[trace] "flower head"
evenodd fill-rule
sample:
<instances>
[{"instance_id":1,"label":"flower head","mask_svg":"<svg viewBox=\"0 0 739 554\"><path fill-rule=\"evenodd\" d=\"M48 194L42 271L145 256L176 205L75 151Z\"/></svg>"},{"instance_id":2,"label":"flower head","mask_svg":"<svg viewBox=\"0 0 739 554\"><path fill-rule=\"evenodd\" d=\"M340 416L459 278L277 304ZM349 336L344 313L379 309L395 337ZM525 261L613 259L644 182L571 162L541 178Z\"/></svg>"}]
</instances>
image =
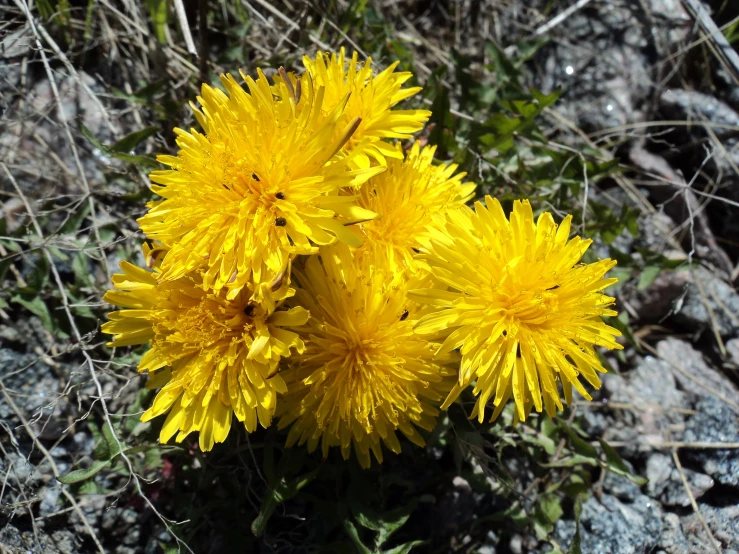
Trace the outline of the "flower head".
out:
<instances>
[{"instance_id":1,"label":"flower head","mask_svg":"<svg viewBox=\"0 0 739 554\"><path fill-rule=\"evenodd\" d=\"M307 72L318 86L326 86L325 106L330 111L350 94L343 116L345 123L361 117L361 124L346 146L348 150L366 139L370 143L363 153L353 158L358 167L369 167L372 158L378 164L385 165L387 158L402 158L402 154L382 139L405 139L422 129L432 112L425 110L392 110L396 104L420 92L421 87L402 88L403 84L413 76L410 72L394 72L400 62L395 62L378 74L373 74L371 57L364 63L358 63L358 56L355 51L349 61L345 57L345 51L342 47L338 55L318 52L315 59L304 57L303 62Z\"/></svg>"},{"instance_id":2,"label":"flower head","mask_svg":"<svg viewBox=\"0 0 739 554\"><path fill-rule=\"evenodd\" d=\"M365 222L359 226L367 238L363 246L383 249L390 260L410 268L415 268L414 252L421 246L422 237L428 236L432 225L448 211L462 206L473 196L476 184L462 181L466 173L455 173L458 165L433 165L433 156L437 147L428 146L423 148L416 141L404 159L389 159L386 171L364 184L359 191L359 206L381 215L378 219Z\"/></svg>"},{"instance_id":3,"label":"flower head","mask_svg":"<svg viewBox=\"0 0 739 554\"><path fill-rule=\"evenodd\" d=\"M360 185L383 168L350 169L351 158L361 152L362 144L341 159L334 157L356 129L360 120L347 121L344 112L345 98L336 102L327 111L326 90L322 85L314 89L310 77L301 79L300 96L296 95L290 79L280 79L272 86L260 71L257 81L243 75L249 90L245 91L231 75L222 76L221 80L228 94L203 84L200 102L203 111L193 108L204 133L176 129L180 150L177 156L161 156L157 159L172 169L152 172L152 190L164 199L149 204L150 211L138 221L146 235L171 249L163 263L161 279L171 281L195 271L204 271L203 284L216 290L229 288L229 298L235 298L241 289L250 284L259 292L274 285L284 274L291 255L314 253L317 245L342 239L358 246L358 236L348 231L344 225L375 216L356 206L354 197L339 194L339 188Z\"/></svg>"},{"instance_id":4,"label":"flower head","mask_svg":"<svg viewBox=\"0 0 739 554\"><path fill-rule=\"evenodd\" d=\"M277 372L280 359L290 355L291 347L301 353L305 347L298 335L281 327L305 324L309 314L300 306L289 310L275 310L275 303L253 304L246 288L232 300L227 300L225 289L218 292L203 287L201 278L191 274L173 281L158 280L159 270L149 271L124 261L120 265L124 273L113 276L114 289L106 293L104 300L124 308L109 315L110 321L103 325L102 331L115 336L108 346L115 347L150 343L151 347L140 360L138 370L149 374L149 388L161 388L152 405L142 416L142 422L169 412L160 435L161 442L166 442L176 433L178 443L192 432L198 431L201 450L210 450L215 442L223 442L228 434L234 412L249 432L256 430L258 421L264 428L269 425L275 410L277 393L286 393L286 385ZM278 304L293 292L286 280L273 298ZM157 255L145 246L145 257L153 261Z\"/></svg>"},{"instance_id":5,"label":"flower head","mask_svg":"<svg viewBox=\"0 0 739 554\"><path fill-rule=\"evenodd\" d=\"M554 416L555 408L562 409L558 385L560 381L567 404L571 402L573 385L585 399L591 398L579 379L580 375L596 389L601 385L597 372L605 372L593 347L622 348L614 339L620 332L602 322L601 316L613 316L617 313L609 308L615 301L601 291L618 280L603 277L617 262L606 259L590 264L581 264L580 260L592 241L576 237L568 241L571 221L570 215L557 227L550 213L543 213L535 223L529 201L516 201L509 222L497 200L486 197L486 207L476 202L474 211L466 207L447 215L445 232L435 232L426 245L432 272L449 290L415 290L412 297L434 307L434 311L421 319L414 330L421 334L443 334L447 336L439 351L439 355L460 348L462 356L458 382L441 408L446 408L476 378L473 394L479 395L473 414L482 423L487 402L493 396L494 420L513 394L517 418L524 421L532 407Z\"/></svg>"},{"instance_id":6,"label":"flower head","mask_svg":"<svg viewBox=\"0 0 739 554\"><path fill-rule=\"evenodd\" d=\"M448 360L433 359L436 346L413 334L413 324L423 312L419 306L407 298L407 275L379 256L354 259L347 246L336 245L321 250L320 257L309 257L303 270L295 269L293 274L298 284L295 300L311 312L308 324L297 330L306 341L306 351L293 359L282 375L289 389L278 410L280 429L292 424L286 444L307 443L311 452L321 443L323 455L327 456L330 446L340 446L344 459L349 458L352 442L361 466L370 466L370 450L380 463L383 459L381 441L394 453L400 453L397 429L416 445L424 446L423 439L415 427L430 430L434 427L439 404L453 384L454 371L443 364ZM415 276L412 286L420 286L423 282Z\"/></svg>"}]
</instances>

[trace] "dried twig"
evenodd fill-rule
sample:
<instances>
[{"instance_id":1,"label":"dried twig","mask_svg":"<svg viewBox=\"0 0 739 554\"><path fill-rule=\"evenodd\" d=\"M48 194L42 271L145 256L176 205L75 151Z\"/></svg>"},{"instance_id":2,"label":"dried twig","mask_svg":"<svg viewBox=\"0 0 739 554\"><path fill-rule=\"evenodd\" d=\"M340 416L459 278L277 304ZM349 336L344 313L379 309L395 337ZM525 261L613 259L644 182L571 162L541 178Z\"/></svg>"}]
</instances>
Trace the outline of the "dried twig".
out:
<instances>
[{"instance_id":1,"label":"dried twig","mask_svg":"<svg viewBox=\"0 0 739 554\"><path fill-rule=\"evenodd\" d=\"M718 554L722 554L722 548L714 536L709 527L698 506L694 495L689 485L677 453L677 448L672 448L672 456L687 495L690 501L692 507L708 536L715 550Z\"/></svg>"},{"instance_id":2,"label":"dried twig","mask_svg":"<svg viewBox=\"0 0 739 554\"><path fill-rule=\"evenodd\" d=\"M28 201L12 175L4 163L0 162L2 168L25 206L34 229L43 245L43 250L61 297L63 309L66 315L74 337L79 344L83 345L84 341L71 310L69 299L54 260L45 244L45 238L41 228ZM144 493L139 477L136 473L130 458L125 454L123 445L117 435L113 434L121 457L128 469L129 478L133 480L138 494L162 522L178 543L191 552L192 551L173 531L170 525L170 521L159 512L148 497ZM113 425L103 389L92 358L86 349L82 348L81 352L85 359L92 380L95 385L97 392L96 401L100 402L105 422L113 429Z\"/></svg>"},{"instance_id":3,"label":"dried twig","mask_svg":"<svg viewBox=\"0 0 739 554\"><path fill-rule=\"evenodd\" d=\"M88 201L88 205L90 209L90 215L93 221L95 236L99 245L101 262L105 270L108 279L110 279L110 273L98 229L95 223L97 219L95 206L77 148L66 118L62 116L60 118L80 177L83 190ZM37 26L26 0L15 0L17 5L25 14L35 38L49 82L54 97L59 109L62 110L62 104L58 88L53 73L46 55L41 44L39 29L43 28ZM29 218L34 216L29 212ZM9 173L7 169L3 164L4 169Z\"/></svg>"},{"instance_id":4,"label":"dried twig","mask_svg":"<svg viewBox=\"0 0 739 554\"><path fill-rule=\"evenodd\" d=\"M577 0L579 1L551 19L546 24L542 25L535 30L533 35L535 37L541 36L560 24L577 11L585 7L592 0Z\"/></svg>"},{"instance_id":5,"label":"dried twig","mask_svg":"<svg viewBox=\"0 0 739 554\"><path fill-rule=\"evenodd\" d=\"M26 419L15 403L11 396L7 391L1 379L0 380L0 389L6 401L19 419L26 432L35 445L48 461L54 477L58 479L61 475L53 458L49 452L31 429ZM75 512L78 514L84 526L100 553L105 554L105 551L85 515L72 495L62 486L61 491L70 503Z\"/></svg>"}]
</instances>

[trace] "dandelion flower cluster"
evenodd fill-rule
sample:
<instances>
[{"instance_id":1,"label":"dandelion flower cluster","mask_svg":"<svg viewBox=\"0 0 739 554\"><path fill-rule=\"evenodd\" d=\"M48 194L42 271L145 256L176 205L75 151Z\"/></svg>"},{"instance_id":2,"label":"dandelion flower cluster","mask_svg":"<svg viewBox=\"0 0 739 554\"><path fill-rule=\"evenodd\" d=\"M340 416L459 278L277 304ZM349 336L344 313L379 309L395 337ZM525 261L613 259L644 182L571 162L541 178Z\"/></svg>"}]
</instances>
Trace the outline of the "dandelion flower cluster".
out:
<instances>
[{"instance_id":1,"label":"dandelion flower cluster","mask_svg":"<svg viewBox=\"0 0 739 554\"><path fill-rule=\"evenodd\" d=\"M139 222L145 237L142 265L124 261L104 299L117 307L101 330L113 336L110 347L149 345L137 368L148 375L147 388L158 390L142 421L164 416L160 441L181 440L196 431L203 451L227 439L234 416L250 433L277 420L289 446L302 445L327 457L334 446L346 460L353 450L362 468L383 460L383 451L400 453L404 443L422 446L439 417L469 386L477 399L472 415L482 422L491 399L494 419L513 396L516 420L525 420L532 409L552 415L572 400L572 388L590 398L580 376L593 388L601 385L597 374L604 371L595 347L618 348L617 332L600 318L615 315L612 298L602 292L616 280L605 278L615 261L580 262L590 242L570 235L569 216L558 226L548 212L535 219L528 201L516 201L509 219L495 198L468 208L476 189L454 165L434 162L435 147L399 143L421 131L431 112L395 107L421 90L403 86L413 75L396 71L397 62L378 72L354 52L349 58L343 51L302 58L306 70L297 76L282 69L270 80L259 70L256 79L241 73L245 88L231 75L221 76L222 89L204 85L193 111L201 129L176 129L178 153L157 158L167 168L151 173L152 190L157 196Z\"/></svg>"}]
</instances>

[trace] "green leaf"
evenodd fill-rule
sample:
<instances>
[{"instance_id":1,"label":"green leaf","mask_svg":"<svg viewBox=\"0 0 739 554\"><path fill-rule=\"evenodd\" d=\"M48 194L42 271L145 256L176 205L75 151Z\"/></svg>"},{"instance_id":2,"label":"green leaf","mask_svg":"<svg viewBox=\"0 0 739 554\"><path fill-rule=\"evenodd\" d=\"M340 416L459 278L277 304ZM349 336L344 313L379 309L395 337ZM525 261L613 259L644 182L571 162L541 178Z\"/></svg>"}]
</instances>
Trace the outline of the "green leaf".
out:
<instances>
[{"instance_id":1,"label":"green leaf","mask_svg":"<svg viewBox=\"0 0 739 554\"><path fill-rule=\"evenodd\" d=\"M37 0L36 5L39 12L43 20L48 20L53 16L56 11L52 6L49 0Z\"/></svg>"},{"instance_id":2,"label":"green leaf","mask_svg":"<svg viewBox=\"0 0 739 554\"><path fill-rule=\"evenodd\" d=\"M109 421L106 421L102 428L102 434L105 441L108 447L110 454L110 459L111 459L120 454L122 450L116 437L113 429Z\"/></svg>"},{"instance_id":3,"label":"green leaf","mask_svg":"<svg viewBox=\"0 0 739 554\"><path fill-rule=\"evenodd\" d=\"M77 494L82 495L95 495L104 494L108 492L105 488L100 486L93 480L88 480L82 482L76 492Z\"/></svg>"},{"instance_id":4,"label":"green leaf","mask_svg":"<svg viewBox=\"0 0 739 554\"><path fill-rule=\"evenodd\" d=\"M415 540L395 547L391 549L383 551L383 554L406 554L410 552L414 547L424 545L427 541L419 540Z\"/></svg>"},{"instance_id":5,"label":"green leaf","mask_svg":"<svg viewBox=\"0 0 739 554\"><path fill-rule=\"evenodd\" d=\"M165 88L167 81L165 80L161 80L150 83L138 90L130 94L115 88L112 89L113 95L119 98L127 100L144 106L152 102L154 96Z\"/></svg>"},{"instance_id":6,"label":"green leaf","mask_svg":"<svg viewBox=\"0 0 739 554\"><path fill-rule=\"evenodd\" d=\"M539 464L540 466L549 468L566 467L572 467L580 465L585 465L596 466L600 465L597 459L590 457L577 454L567 458L553 462Z\"/></svg>"},{"instance_id":7,"label":"green leaf","mask_svg":"<svg viewBox=\"0 0 739 554\"><path fill-rule=\"evenodd\" d=\"M88 421L88 427L90 431L95 445L92 452L92 455L95 460L111 460L111 451L98 426L94 421Z\"/></svg>"},{"instance_id":8,"label":"green leaf","mask_svg":"<svg viewBox=\"0 0 739 554\"><path fill-rule=\"evenodd\" d=\"M110 150L117 153L129 154L137 145L149 137L159 132L160 128L156 126L151 126L132 133L110 146Z\"/></svg>"},{"instance_id":9,"label":"green leaf","mask_svg":"<svg viewBox=\"0 0 739 554\"><path fill-rule=\"evenodd\" d=\"M88 257L82 252L77 252L72 261L71 267L75 276L75 285L78 287L90 287L94 285L88 261Z\"/></svg>"},{"instance_id":10,"label":"green leaf","mask_svg":"<svg viewBox=\"0 0 739 554\"><path fill-rule=\"evenodd\" d=\"M540 433L535 434L537 435L531 434L526 433L521 435L523 441L543 448L545 452L549 455L554 455L556 451L557 445L554 440Z\"/></svg>"},{"instance_id":11,"label":"green leaf","mask_svg":"<svg viewBox=\"0 0 739 554\"><path fill-rule=\"evenodd\" d=\"M574 450L578 454L597 460L599 456L596 448L578 436L565 422L560 420L558 428L567 434Z\"/></svg>"},{"instance_id":12,"label":"green leaf","mask_svg":"<svg viewBox=\"0 0 739 554\"><path fill-rule=\"evenodd\" d=\"M537 514L544 517L551 524L555 524L560 519L564 512L563 511L560 499L556 494L550 493L548 494L544 494L539 497L537 504Z\"/></svg>"},{"instance_id":13,"label":"green leaf","mask_svg":"<svg viewBox=\"0 0 739 554\"><path fill-rule=\"evenodd\" d=\"M349 519L345 519L343 523L345 529L357 551L360 554L373 554L371 550L363 544L359 536L357 529Z\"/></svg>"},{"instance_id":14,"label":"green leaf","mask_svg":"<svg viewBox=\"0 0 739 554\"><path fill-rule=\"evenodd\" d=\"M586 493L589 489L590 480L576 473L574 473L569 479L567 483L562 486L562 491L568 496L575 499L579 494ZM589 478L589 473L583 471L582 474Z\"/></svg>"},{"instance_id":15,"label":"green leaf","mask_svg":"<svg viewBox=\"0 0 739 554\"><path fill-rule=\"evenodd\" d=\"M84 203L78 207L76 211L69 217L61 228L59 233L66 234L76 234L82 223L89 213L90 207L89 203Z\"/></svg>"},{"instance_id":16,"label":"green leaf","mask_svg":"<svg viewBox=\"0 0 739 554\"><path fill-rule=\"evenodd\" d=\"M406 523L410 516L417 506L418 501L415 497L410 503L406 505L383 515L381 528L376 539L376 546L378 549L399 529Z\"/></svg>"},{"instance_id":17,"label":"green leaf","mask_svg":"<svg viewBox=\"0 0 739 554\"><path fill-rule=\"evenodd\" d=\"M521 91L520 83L518 83L520 75L518 70L504 52L497 47L492 41L485 41L485 49L487 56L491 61L491 64L486 65L487 69L494 71L501 84L505 84L515 91Z\"/></svg>"},{"instance_id":18,"label":"green leaf","mask_svg":"<svg viewBox=\"0 0 739 554\"><path fill-rule=\"evenodd\" d=\"M578 496L575 501L574 514L575 515L576 529L569 551L569 554L582 554L581 546L580 523L582 508L582 503L581 496Z\"/></svg>"},{"instance_id":19,"label":"green leaf","mask_svg":"<svg viewBox=\"0 0 739 554\"><path fill-rule=\"evenodd\" d=\"M73 484L88 480L105 468L111 465L113 461L109 460L102 461L100 460L96 460L91 464L89 468L72 471L66 475L58 477L58 481L64 484Z\"/></svg>"},{"instance_id":20,"label":"green leaf","mask_svg":"<svg viewBox=\"0 0 739 554\"><path fill-rule=\"evenodd\" d=\"M314 479L320 469L319 467L309 473L288 482L283 478L276 488L270 489L266 494L263 500L259 515L252 521L251 528L253 534L258 537L262 535L269 519L278 505L293 497L303 488Z\"/></svg>"},{"instance_id":21,"label":"green leaf","mask_svg":"<svg viewBox=\"0 0 739 554\"><path fill-rule=\"evenodd\" d=\"M80 123L80 131L83 136L96 148L102 152L106 154L110 153L109 147L103 144L84 124Z\"/></svg>"},{"instance_id":22,"label":"green leaf","mask_svg":"<svg viewBox=\"0 0 739 554\"><path fill-rule=\"evenodd\" d=\"M168 11L168 0L146 0L146 6L149 11L156 37L160 44L166 44L166 34Z\"/></svg>"},{"instance_id":23,"label":"green leaf","mask_svg":"<svg viewBox=\"0 0 739 554\"><path fill-rule=\"evenodd\" d=\"M431 131L429 135L429 143L438 146L436 157L443 158L447 152L454 149L455 145L455 121L450 112L451 105L448 91L442 82L443 74L437 78L435 95L431 109L432 114L429 120L429 126L431 126Z\"/></svg>"},{"instance_id":24,"label":"green leaf","mask_svg":"<svg viewBox=\"0 0 739 554\"><path fill-rule=\"evenodd\" d=\"M638 280L637 286L637 290L642 291L646 289L654 282L661 272L662 268L658 266L648 265L642 270Z\"/></svg>"},{"instance_id":25,"label":"green leaf","mask_svg":"<svg viewBox=\"0 0 739 554\"><path fill-rule=\"evenodd\" d=\"M26 279L26 286L17 290L17 293L24 295L36 295L41 292L48 281L50 270L50 265L47 257L42 254L36 259L36 263L30 274Z\"/></svg>"},{"instance_id":26,"label":"green leaf","mask_svg":"<svg viewBox=\"0 0 739 554\"><path fill-rule=\"evenodd\" d=\"M17 295L10 298L10 301L21 305L29 311L40 318L44 328L51 332L54 332L54 327L50 313L45 303L41 298L37 296L29 300Z\"/></svg>"},{"instance_id":27,"label":"green leaf","mask_svg":"<svg viewBox=\"0 0 739 554\"><path fill-rule=\"evenodd\" d=\"M616 451L608 443L602 439L598 439L606 456L608 470L619 475L621 475L627 478L636 484L641 485L646 484L648 480L642 477L632 474Z\"/></svg>"},{"instance_id":28,"label":"green leaf","mask_svg":"<svg viewBox=\"0 0 739 554\"><path fill-rule=\"evenodd\" d=\"M131 155L130 152L137 144L159 131L159 127L148 127L144 129L130 134L111 146L106 145L98 139L82 124L80 124L80 131L91 144L105 154L125 162L140 165L145 169L151 167L156 167L157 163L154 159L144 156Z\"/></svg>"}]
</instances>

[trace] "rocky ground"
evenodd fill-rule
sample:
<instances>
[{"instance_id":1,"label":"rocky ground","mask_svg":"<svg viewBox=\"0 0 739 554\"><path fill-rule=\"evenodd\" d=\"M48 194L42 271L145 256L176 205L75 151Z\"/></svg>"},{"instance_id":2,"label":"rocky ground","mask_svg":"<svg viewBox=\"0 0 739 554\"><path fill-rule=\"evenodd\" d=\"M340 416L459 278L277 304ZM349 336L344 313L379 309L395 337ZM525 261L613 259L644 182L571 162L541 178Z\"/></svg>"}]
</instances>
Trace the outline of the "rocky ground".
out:
<instances>
[{"instance_id":1,"label":"rocky ground","mask_svg":"<svg viewBox=\"0 0 739 554\"><path fill-rule=\"evenodd\" d=\"M467 72L478 78L491 61L483 43L493 41L512 58L522 55L520 39L548 38L523 67L528 83L544 91L566 88L563 98L541 116L541 129L565 148L598 151L619 161L623 171L587 186L578 202L634 214L636 228L620 227L614 237L595 236L598 256L623 255L617 305L629 330L624 352L606 356L612 370L592 403L578 402L571 418L594 443L600 437L618 451L629 471L648 480L643 486L615 473L600 472L583 502L578 525L573 507L566 502L547 539L527 528L475 525L499 507L500 485L479 488L465 472L433 485L427 521L412 521L429 552L506 553L567 551L578 533L583 553L668 553L739 552L739 152L739 68L716 53L716 45L688 3L679 0L589 1L556 20L573 2L465 2L376 2L373 9L415 60L420 82L431 82L436 66L453 66L452 47L473 61ZM132 369L133 354L110 354L97 331L105 309L99 298L120 258L132 256L138 242L134 220L144 203L148 157L172 147L171 128L186 112L182 102L192 96L199 69L187 56L172 18L166 47L156 45L142 8L126 2L122 12L104 3L94 15L99 35L85 36L83 9L71 6L69 31L56 31L53 21L37 28L49 66L45 64L21 5L2 6L0 29L0 286L0 553L113 552L124 554L178 551L172 519L185 519L179 503L196 503L199 496L176 496L172 483L191 488L185 468L152 447L150 428L125 415L140 412L142 382ZM360 30L317 5L284 2L277 11L261 2L244 5L252 22L242 31L214 29L210 35L211 71L223 70L232 47L249 60L294 59L295 44L335 46L365 40L374 19ZM99 430L108 420L136 451L79 486L61 485L56 478L98 460ZM132 148L115 151L85 139L88 134L107 145L151 124L163 130ZM196 524L188 533L194 552L234 552L226 535L211 533L207 547ZM504 466L526 506L526 484L534 481L534 471L514 455ZM287 533L267 539L257 547L264 552L323 551L314 545L294 544ZM459 72L446 75L454 117L467 118ZM730 24L739 12L730 2L702 3L718 25ZM246 454L238 478L266 482ZM140 93L142 87L164 75L173 81L166 92ZM213 503L229 497L227 484L212 483ZM191 21L196 21L196 3L187 4ZM218 462L200 458L193 465L215 466ZM44 39L45 26L61 46ZM260 497L245 499L258 511ZM341 3L339 15L353 10ZM84 58L88 50L101 58Z\"/></svg>"}]
</instances>

